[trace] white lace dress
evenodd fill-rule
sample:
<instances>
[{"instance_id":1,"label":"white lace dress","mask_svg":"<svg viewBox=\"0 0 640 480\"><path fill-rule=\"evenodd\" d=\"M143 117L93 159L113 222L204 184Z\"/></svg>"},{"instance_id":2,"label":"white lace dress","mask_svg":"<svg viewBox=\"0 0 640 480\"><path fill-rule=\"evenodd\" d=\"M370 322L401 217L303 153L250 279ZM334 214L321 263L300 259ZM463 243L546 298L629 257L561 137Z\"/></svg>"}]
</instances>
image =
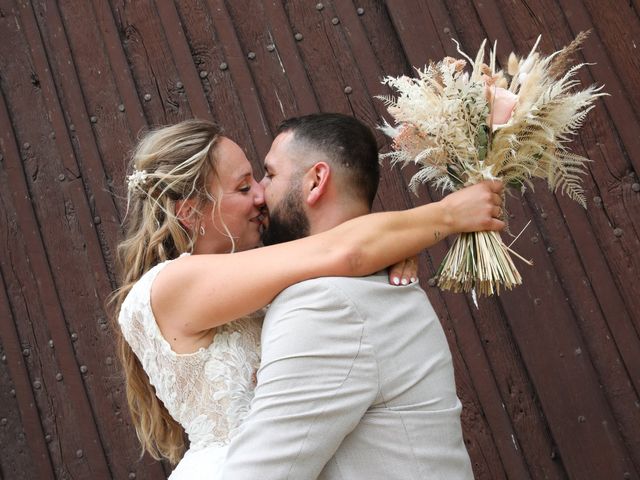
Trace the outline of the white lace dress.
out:
<instances>
[{"instance_id":1,"label":"white lace dress","mask_svg":"<svg viewBox=\"0 0 640 480\"><path fill-rule=\"evenodd\" d=\"M210 346L189 354L178 354L174 352L159 330L150 306L150 293L153 282L157 275L170 261L152 267L133 287L123 303L118 320L125 339L136 354L156 391L157 395L173 418L180 423L188 435L190 447L169 478L173 480L192 479L215 479L226 454L229 442L248 413L255 386L255 376L260 360L260 330L264 312L260 312L218 328Z\"/></svg>"}]
</instances>

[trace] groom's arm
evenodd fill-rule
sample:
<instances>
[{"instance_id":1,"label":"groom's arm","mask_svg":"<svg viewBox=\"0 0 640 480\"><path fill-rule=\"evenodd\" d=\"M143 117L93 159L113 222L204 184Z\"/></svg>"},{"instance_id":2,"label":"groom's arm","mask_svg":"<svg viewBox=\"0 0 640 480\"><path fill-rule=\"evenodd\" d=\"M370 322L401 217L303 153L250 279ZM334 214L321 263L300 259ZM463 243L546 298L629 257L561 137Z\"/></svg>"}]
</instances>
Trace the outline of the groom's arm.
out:
<instances>
[{"instance_id":1,"label":"groom's arm","mask_svg":"<svg viewBox=\"0 0 640 480\"><path fill-rule=\"evenodd\" d=\"M364 322L350 299L331 285L331 279L317 279L298 284L284 291L273 303L265 320L262 350L262 364L258 374L258 383L250 413L237 435L233 438L221 478L229 480L252 479L315 479L333 455L346 435L353 430L377 395L377 371L372 351L365 338Z\"/></svg>"}]
</instances>

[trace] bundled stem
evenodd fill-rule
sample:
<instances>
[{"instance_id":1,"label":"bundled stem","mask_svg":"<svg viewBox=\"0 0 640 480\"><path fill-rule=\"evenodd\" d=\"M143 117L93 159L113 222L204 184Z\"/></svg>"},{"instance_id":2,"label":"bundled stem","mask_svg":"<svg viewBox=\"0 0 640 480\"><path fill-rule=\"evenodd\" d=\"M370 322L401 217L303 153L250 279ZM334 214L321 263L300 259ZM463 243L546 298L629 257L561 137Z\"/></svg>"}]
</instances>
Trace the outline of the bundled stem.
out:
<instances>
[{"instance_id":1,"label":"bundled stem","mask_svg":"<svg viewBox=\"0 0 640 480\"><path fill-rule=\"evenodd\" d=\"M509 253L510 249L506 246L497 232L472 232L459 235L447 253L438 271L438 287L444 290L450 290L456 293L474 291L481 295L487 296L500 293L501 286L509 290L522 283L522 279Z\"/></svg>"}]
</instances>

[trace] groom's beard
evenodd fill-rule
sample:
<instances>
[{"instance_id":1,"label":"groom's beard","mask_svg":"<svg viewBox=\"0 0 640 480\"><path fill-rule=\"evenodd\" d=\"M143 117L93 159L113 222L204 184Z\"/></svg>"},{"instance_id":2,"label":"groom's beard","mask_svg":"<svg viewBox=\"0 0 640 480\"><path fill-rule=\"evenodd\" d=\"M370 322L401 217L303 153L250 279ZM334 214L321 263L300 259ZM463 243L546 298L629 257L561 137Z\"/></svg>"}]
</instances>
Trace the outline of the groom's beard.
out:
<instances>
[{"instance_id":1,"label":"groom's beard","mask_svg":"<svg viewBox=\"0 0 640 480\"><path fill-rule=\"evenodd\" d=\"M263 235L263 245L271 245L298 239L303 238L309 235L309 222L302 206L301 192L300 185L294 185L294 186L276 208L269 212L269 222L268 227Z\"/></svg>"}]
</instances>

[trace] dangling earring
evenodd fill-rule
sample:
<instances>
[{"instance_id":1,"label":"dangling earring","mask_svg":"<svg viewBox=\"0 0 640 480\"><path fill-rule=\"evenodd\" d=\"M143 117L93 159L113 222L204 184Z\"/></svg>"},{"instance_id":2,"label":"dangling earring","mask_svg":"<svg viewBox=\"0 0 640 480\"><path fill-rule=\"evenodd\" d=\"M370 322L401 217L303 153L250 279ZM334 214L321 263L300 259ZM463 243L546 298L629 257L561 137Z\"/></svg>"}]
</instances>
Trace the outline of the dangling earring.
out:
<instances>
[{"instance_id":1,"label":"dangling earring","mask_svg":"<svg viewBox=\"0 0 640 480\"><path fill-rule=\"evenodd\" d=\"M205 229L203 225L200 225L199 230L200 235L203 236L205 235Z\"/></svg>"}]
</instances>

